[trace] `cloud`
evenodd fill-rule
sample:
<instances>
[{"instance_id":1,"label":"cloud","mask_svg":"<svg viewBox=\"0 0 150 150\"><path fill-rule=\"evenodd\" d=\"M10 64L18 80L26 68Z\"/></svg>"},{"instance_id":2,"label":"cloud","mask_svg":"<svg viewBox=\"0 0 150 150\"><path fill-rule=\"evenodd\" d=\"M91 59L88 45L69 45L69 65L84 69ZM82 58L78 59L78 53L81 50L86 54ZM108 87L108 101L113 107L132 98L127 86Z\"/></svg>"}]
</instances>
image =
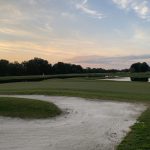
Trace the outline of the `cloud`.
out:
<instances>
[{"instance_id":1,"label":"cloud","mask_svg":"<svg viewBox=\"0 0 150 150\"><path fill-rule=\"evenodd\" d=\"M32 42L26 41L0 41L0 53L6 53L10 55L13 53L14 54L17 56L17 55L21 55L24 56L23 60L29 56L34 56L32 57L40 56L50 58L50 60L55 61L60 61L66 58L70 57L71 53L64 51L59 50L54 47L53 47L49 44L45 45L44 43L43 46L40 42L40 44ZM69 53L69 57L68 55Z\"/></svg>"},{"instance_id":2,"label":"cloud","mask_svg":"<svg viewBox=\"0 0 150 150\"><path fill-rule=\"evenodd\" d=\"M117 4L120 8L125 10L128 11L134 11L132 12L136 13L137 16L143 19L149 20L150 18L150 2L146 0L111 0L116 4Z\"/></svg>"},{"instance_id":3,"label":"cloud","mask_svg":"<svg viewBox=\"0 0 150 150\"><path fill-rule=\"evenodd\" d=\"M84 66L96 66L103 67L103 66L107 68L114 68L118 69L119 67L119 69L123 67L128 67L133 63L141 61L142 63L142 61L146 61L150 63L150 54L144 55L134 55L124 56L108 57L92 55L91 56L87 56L73 57L75 58L71 59L71 62L80 64L84 64Z\"/></svg>"},{"instance_id":4,"label":"cloud","mask_svg":"<svg viewBox=\"0 0 150 150\"><path fill-rule=\"evenodd\" d=\"M86 14L92 17L99 19L101 19L105 17L103 14L95 10L91 9L87 6L88 0L84 0L81 4L76 4L76 8L79 10L80 10Z\"/></svg>"},{"instance_id":5,"label":"cloud","mask_svg":"<svg viewBox=\"0 0 150 150\"><path fill-rule=\"evenodd\" d=\"M26 41L30 41L32 40L33 42L38 41L38 42L47 41L47 43L49 39L52 35L53 29L52 23L53 17L53 10L45 8L48 3L45 3L39 0L33 0L29 1L23 0L19 1L15 0L11 1L2 1L0 0L0 6L1 4L0 11L0 40L13 40L11 41L17 40L21 41L25 40Z\"/></svg>"},{"instance_id":6,"label":"cloud","mask_svg":"<svg viewBox=\"0 0 150 150\"><path fill-rule=\"evenodd\" d=\"M0 33L6 35L11 36L9 35L16 36L20 36L18 37L23 36L34 37L35 38L38 36L36 35L35 35L32 33L25 30L18 29L12 28L7 28L3 27L5 28L0 28Z\"/></svg>"}]
</instances>

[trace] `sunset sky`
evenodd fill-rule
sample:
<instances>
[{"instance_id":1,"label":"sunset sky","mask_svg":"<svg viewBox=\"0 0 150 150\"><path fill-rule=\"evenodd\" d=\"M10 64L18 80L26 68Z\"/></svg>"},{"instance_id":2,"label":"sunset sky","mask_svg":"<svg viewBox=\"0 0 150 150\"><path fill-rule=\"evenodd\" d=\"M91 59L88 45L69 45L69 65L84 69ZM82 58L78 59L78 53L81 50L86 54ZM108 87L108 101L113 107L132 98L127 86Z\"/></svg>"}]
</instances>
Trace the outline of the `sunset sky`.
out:
<instances>
[{"instance_id":1,"label":"sunset sky","mask_svg":"<svg viewBox=\"0 0 150 150\"><path fill-rule=\"evenodd\" d=\"M132 63L141 61L141 62L145 61L150 64L150 0L0 0L0 59L7 59L11 61L19 61L28 60L35 57L46 59L51 63L55 63L59 61L80 64L85 67L89 66L90 67L117 68L128 68Z\"/></svg>"}]
</instances>

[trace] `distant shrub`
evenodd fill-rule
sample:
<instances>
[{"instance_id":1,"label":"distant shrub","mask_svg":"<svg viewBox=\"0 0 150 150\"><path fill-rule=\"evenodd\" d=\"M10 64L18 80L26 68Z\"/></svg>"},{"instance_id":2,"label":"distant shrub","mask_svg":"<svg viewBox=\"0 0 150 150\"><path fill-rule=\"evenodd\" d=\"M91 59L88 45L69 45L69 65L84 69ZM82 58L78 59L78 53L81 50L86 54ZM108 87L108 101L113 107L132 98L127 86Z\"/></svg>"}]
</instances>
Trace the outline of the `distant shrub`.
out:
<instances>
[{"instance_id":1,"label":"distant shrub","mask_svg":"<svg viewBox=\"0 0 150 150\"><path fill-rule=\"evenodd\" d=\"M150 69L149 65L145 62L142 63L138 62L139 63L135 63L131 65L130 70L132 72L148 72Z\"/></svg>"}]
</instances>

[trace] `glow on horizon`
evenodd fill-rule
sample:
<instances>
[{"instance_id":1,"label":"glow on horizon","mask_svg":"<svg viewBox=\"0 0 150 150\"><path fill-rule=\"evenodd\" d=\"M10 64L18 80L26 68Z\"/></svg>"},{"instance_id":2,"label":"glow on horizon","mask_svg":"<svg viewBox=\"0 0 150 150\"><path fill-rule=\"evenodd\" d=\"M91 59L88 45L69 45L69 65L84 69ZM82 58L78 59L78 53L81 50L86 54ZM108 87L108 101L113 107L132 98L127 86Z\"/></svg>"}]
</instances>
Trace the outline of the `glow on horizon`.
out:
<instances>
[{"instance_id":1,"label":"glow on horizon","mask_svg":"<svg viewBox=\"0 0 150 150\"><path fill-rule=\"evenodd\" d=\"M120 68L127 68L132 63L139 61L145 61L150 63L150 27L150 1L146 0L102 0L59 0L19 0L21 1L13 0L0 0L0 59L7 59L11 61L22 61L31 59L35 57L46 59L51 63L55 63L61 61L71 63L76 63L86 67Z\"/></svg>"}]
</instances>

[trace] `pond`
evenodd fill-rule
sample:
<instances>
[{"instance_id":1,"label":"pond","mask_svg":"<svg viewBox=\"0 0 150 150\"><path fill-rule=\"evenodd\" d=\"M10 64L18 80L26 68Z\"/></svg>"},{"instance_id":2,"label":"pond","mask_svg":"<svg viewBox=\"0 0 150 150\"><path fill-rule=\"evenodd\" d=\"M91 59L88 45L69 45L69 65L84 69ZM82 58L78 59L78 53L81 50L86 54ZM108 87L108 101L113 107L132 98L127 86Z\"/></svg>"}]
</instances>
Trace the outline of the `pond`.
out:
<instances>
[{"instance_id":1,"label":"pond","mask_svg":"<svg viewBox=\"0 0 150 150\"><path fill-rule=\"evenodd\" d=\"M102 80L115 81L127 81L131 82L131 78L129 77L118 77L116 78L111 78L99 79ZM150 79L148 79L148 82L150 82Z\"/></svg>"}]
</instances>

